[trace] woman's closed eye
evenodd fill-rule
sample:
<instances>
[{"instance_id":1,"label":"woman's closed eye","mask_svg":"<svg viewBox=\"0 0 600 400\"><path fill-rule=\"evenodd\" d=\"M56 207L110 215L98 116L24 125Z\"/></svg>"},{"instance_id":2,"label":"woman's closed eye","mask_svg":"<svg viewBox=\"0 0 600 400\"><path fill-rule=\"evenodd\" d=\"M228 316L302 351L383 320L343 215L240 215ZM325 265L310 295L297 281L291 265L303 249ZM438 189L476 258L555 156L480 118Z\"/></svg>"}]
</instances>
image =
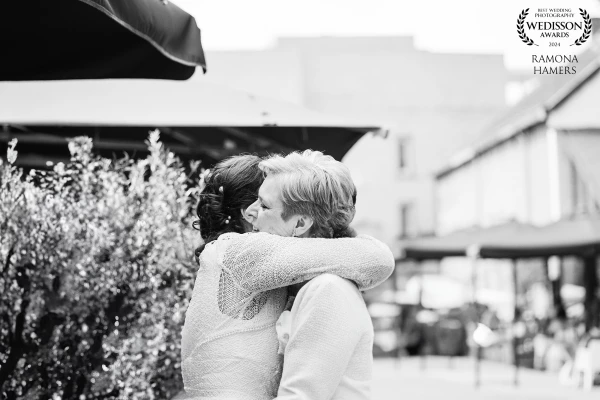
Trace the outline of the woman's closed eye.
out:
<instances>
[{"instance_id":1,"label":"woman's closed eye","mask_svg":"<svg viewBox=\"0 0 600 400\"><path fill-rule=\"evenodd\" d=\"M267 209L269 209L269 207L268 207L263 203L259 201L259 207L266 210Z\"/></svg>"}]
</instances>

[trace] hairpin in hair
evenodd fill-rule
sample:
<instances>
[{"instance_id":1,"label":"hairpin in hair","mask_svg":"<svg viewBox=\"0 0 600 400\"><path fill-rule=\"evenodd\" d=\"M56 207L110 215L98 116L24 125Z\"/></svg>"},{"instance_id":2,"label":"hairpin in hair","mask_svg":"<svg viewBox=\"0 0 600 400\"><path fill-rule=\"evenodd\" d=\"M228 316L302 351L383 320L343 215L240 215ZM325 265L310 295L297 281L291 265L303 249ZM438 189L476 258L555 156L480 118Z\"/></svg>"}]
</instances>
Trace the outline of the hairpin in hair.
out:
<instances>
[{"instance_id":1,"label":"hairpin in hair","mask_svg":"<svg viewBox=\"0 0 600 400\"><path fill-rule=\"evenodd\" d=\"M221 186L219 187L219 191L222 195L224 192L223 186Z\"/></svg>"},{"instance_id":2,"label":"hairpin in hair","mask_svg":"<svg viewBox=\"0 0 600 400\"><path fill-rule=\"evenodd\" d=\"M229 224L231 219L231 216L228 215L226 221L225 219L225 224Z\"/></svg>"},{"instance_id":3,"label":"hairpin in hair","mask_svg":"<svg viewBox=\"0 0 600 400\"><path fill-rule=\"evenodd\" d=\"M193 230L194 229L200 231L201 229L200 220L198 219L199 220L194 220L192 223Z\"/></svg>"}]
</instances>

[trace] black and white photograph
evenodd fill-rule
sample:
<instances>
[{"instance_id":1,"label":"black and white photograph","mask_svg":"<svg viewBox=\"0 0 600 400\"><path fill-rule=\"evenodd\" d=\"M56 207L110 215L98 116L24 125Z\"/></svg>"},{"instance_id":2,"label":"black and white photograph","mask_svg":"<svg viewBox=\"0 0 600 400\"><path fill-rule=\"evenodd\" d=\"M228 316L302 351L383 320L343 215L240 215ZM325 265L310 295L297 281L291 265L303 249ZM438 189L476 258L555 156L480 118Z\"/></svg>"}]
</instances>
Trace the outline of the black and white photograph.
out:
<instances>
[{"instance_id":1,"label":"black and white photograph","mask_svg":"<svg viewBox=\"0 0 600 400\"><path fill-rule=\"evenodd\" d=\"M597 400L600 396L600 0L507 0L502 2L425 0L13 0L0 7L0 400L390 400L394 399L529 400Z\"/></svg>"}]
</instances>

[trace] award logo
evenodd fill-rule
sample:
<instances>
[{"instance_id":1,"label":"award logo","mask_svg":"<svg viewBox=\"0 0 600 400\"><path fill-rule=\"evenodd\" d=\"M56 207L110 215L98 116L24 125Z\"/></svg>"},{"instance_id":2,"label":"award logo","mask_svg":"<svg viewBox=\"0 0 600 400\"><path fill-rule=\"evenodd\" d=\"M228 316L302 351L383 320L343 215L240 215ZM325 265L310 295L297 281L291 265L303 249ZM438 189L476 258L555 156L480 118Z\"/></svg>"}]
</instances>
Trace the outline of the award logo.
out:
<instances>
[{"instance_id":1,"label":"award logo","mask_svg":"<svg viewBox=\"0 0 600 400\"><path fill-rule=\"evenodd\" d=\"M532 61L534 68L534 74L575 74L578 60L573 46L580 46L590 39L592 30L592 21L587 11L579 7L578 12L568 8L538 8L533 12L528 8L522 10L517 19L517 34L523 43L537 50L544 48L549 54L532 54Z\"/></svg>"}]
</instances>

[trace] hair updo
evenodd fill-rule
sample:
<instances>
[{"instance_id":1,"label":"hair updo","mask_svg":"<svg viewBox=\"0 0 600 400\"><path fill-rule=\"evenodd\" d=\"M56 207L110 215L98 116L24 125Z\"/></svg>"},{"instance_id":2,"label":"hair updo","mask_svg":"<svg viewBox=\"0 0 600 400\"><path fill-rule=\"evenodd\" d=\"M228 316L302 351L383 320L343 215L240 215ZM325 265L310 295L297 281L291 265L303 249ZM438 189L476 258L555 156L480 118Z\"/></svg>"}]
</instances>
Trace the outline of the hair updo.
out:
<instances>
[{"instance_id":1,"label":"hair updo","mask_svg":"<svg viewBox=\"0 0 600 400\"><path fill-rule=\"evenodd\" d=\"M259 189L264 179L263 172L257 167L262 159L253 155L237 155L224 160L215 165L204 178L205 186L201 193L196 212L199 219L194 223L194 227L200 230L201 236L205 244L217 239L221 234L230 232L245 233L243 218L240 211L244 210L256 201ZM203 245L195 251L197 255L204 249Z\"/></svg>"}]
</instances>

